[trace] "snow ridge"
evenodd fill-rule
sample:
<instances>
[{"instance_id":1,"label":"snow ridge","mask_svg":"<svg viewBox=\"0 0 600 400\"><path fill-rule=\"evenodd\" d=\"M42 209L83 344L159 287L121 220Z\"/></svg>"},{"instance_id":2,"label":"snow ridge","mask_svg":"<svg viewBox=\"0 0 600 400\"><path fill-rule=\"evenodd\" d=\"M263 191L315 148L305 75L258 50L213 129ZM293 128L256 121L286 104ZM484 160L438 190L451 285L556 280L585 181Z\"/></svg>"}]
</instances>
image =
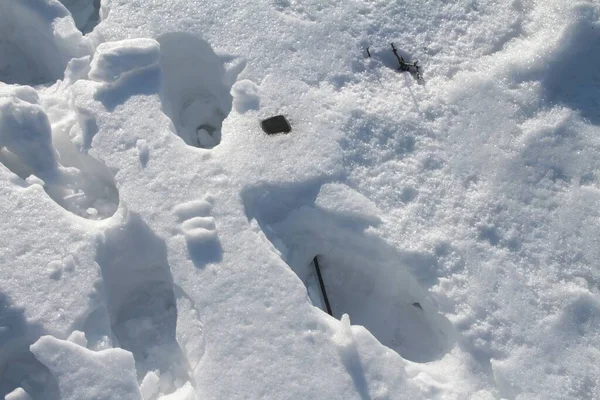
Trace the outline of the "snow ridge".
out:
<instances>
[{"instance_id":1,"label":"snow ridge","mask_svg":"<svg viewBox=\"0 0 600 400\"><path fill-rule=\"evenodd\" d=\"M0 395L10 399L133 399L156 400L264 398L314 399L591 399L600 397L598 259L600 168L598 65L600 9L593 2L547 1L366 2L361 0L221 2L149 0L143 4L123 0L8 0L0 3L0 269ZM259 121L283 113L293 125L288 135L264 136ZM421 60L424 83L398 72L390 42L406 60ZM333 315L326 315L316 274L317 257Z\"/></svg>"}]
</instances>

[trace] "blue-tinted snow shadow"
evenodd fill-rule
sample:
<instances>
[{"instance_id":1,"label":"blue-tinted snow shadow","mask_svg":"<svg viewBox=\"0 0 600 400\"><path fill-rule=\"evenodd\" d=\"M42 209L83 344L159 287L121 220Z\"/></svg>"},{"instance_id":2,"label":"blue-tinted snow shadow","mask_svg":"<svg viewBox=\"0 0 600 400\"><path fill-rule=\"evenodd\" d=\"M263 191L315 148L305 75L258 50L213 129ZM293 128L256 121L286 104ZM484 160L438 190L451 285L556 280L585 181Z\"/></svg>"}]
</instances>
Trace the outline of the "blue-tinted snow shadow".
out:
<instances>
[{"instance_id":1,"label":"blue-tinted snow shadow","mask_svg":"<svg viewBox=\"0 0 600 400\"><path fill-rule=\"evenodd\" d=\"M18 387L25 385L30 395L33 400L58 400L60 396L57 382L48 369L36 359L29 349L29 346L45 333L43 328L37 324L27 322L23 310L12 305L9 297L0 292L0 399ZM39 379L42 374L47 378L45 382Z\"/></svg>"},{"instance_id":2,"label":"blue-tinted snow shadow","mask_svg":"<svg viewBox=\"0 0 600 400\"><path fill-rule=\"evenodd\" d=\"M582 15L578 21L569 28L563 38L560 49L546 66L544 75L541 81L545 97L550 102L564 105L580 111L581 115L595 125L600 125L600 23L591 21ZM584 14L586 7L581 7Z\"/></svg>"},{"instance_id":3,"label":"blue-tinted snow shadow","mask_svg":"<svg viewBox=\"0 0 600 400\"><path fill-rule=\"evenodd\" d=\"M359 394L362 400L370 400L369 388L366 376L358 350L354 342L350 347L339 351L343 363L345 368L352 380L355 388Z\"/></svg>"},{"instance_id":4,"label":"blue-tinted snow shadow","mask_svg":"<svg viewBox=\"0 0 600 400\"><path fill-rule=\"evenodd\" d=\"M171 120L176 132L187 144L195 147L212 148L220 143L222 123L231 110L233 98L231 94L231 88L241 70L246 66L243 62L233 66L227 72L224 65L232 58L223 58L217 55L208 42L199 37L185 32L170 32L159 36L157 40L160 44L160 64L163 78L161 83L160 96L163 111ZM203 135L198 135L198 128L204 125L210 127L210 138Z\"/></svg>"},{"instance_id":5,"label":"blue-tinted snow shadow","mask_svg":"<svg viewBox=\"0 0 600 400\"><path fill-rule=\"evenodd\" d=\"M124 225L111 228L105 232L103 243L99 246L96 260L101 269L104 286L107 297L107 306L111 327L118 341L119 346L131 352L135 359L138 378L143 378L148 371L169 371L175 379L189 380L187 361L176 339L176 329L178 314L173 278L168 260L167 247L165 241L153 232L138 214L130 213Z\"/></svg>"},{"instance_id":6,"label":"blue-tinted snow shadow","mask_svg":"<svg viewBox=\"0 0 600 400\"><path fill-rule=\"evenodd\" d=\"M264 184L242 191L242 195L249 220L256 220L265 236L283 253L283 258L307 288L310 298L311 262L318 255L322 273L334 317L338 318L345 313L349 314L353 322L366 327L379 341L408 359L418 362L432 361L441 358L452 346L455 339L451 323L436 311L426 292L415 282L403 261L411 263L409 268L417 270L425 264L429 267L424 275L431 278L431 270L437 266L433 257L419 257L411 253L402 253L388 244L384 239L369 233L368 228L376 223L370 218L356 214L347 214L320 208L315 202L321 187L321 182L313 181L308 183ZM352 367L353 378L356 382L357 389L362 387L360 370ZM419 276L418 281L423 282L428 278ZM352 361L351 366L360 364Z\"/></svg>"},{"instance_id":7,"label":"blue-tinted snow shadow","mask_svg":"<svg viewBox=\"0 0 600 400\"><path fill-rule=\"evenodd\" d=\"M100 101L108 111L113 111L116 107L125 103L130 98L137 95L150 95L159 93L161 80L161 70L159 65L153 65L148 67L135 70L125 74L115 82L110 84L98 90L94 96L96 100Z\"/></svg>"},{"instance_id":8,"label":"blue-tinted snow shadow","mask_svg":"<svg viewBox=\"0 0 600 400\"><path fill-rule=\"evenodd\" d=\"M209 240L197 240L186 236L186 241L188 252L190 259L197 268L203 269L207 264L220 262L223 258L223 250L220 242L218 238L214 238Z\"/></svg>"},{"instance_id":9,"label":"blue-tinted snow shadow","mask_svg":"<svg viewBox=\"0 0 600 400\"><path fill-rule=\"evenodd\" d=\"M48 84L63 78L66 64L63 54L66 40L55 34L53 25L58 19L70 17L68 11L57 3L32 0L22 0L18 1L0 1L0 26L2 26L1 41L6 43L3 47L2 52L7 48L19 49L17 53L11 54L0 54L4 66L0 71L0 81L10 84L32 85ZM11 65L14 59L26 61L26 68L21 64Z\"/></svg>"},{"instance_id":10,"label":"blue-tinted snow shadow","mask_svg":"<svg viewBox=\"0 0 600 400\"><path fill-rule=\"evenodd\" d=\"M322 185L327 182L321 179L301 183L267 184L268 183L259 184L243 190L241 196L243 200L247 216L249 220L256 219L259 224L271 224L285 218L292 210L305 205L314 205L315 202Z\"/></svg>"}]
</instances>

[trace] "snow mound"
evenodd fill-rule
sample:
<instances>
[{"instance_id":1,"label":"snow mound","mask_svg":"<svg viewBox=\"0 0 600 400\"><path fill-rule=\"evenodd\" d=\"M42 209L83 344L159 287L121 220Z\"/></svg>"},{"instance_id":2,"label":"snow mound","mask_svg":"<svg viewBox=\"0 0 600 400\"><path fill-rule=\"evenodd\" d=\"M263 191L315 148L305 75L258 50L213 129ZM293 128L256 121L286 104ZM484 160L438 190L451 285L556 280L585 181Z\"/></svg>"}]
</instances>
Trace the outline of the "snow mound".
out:
<instances>
[{"instance_id":1,"label":"snow mound","mask_svg":"<svg viewBox=\"0 0 600 400\"><path fill-rule=\"evenodd\" d=\"M110 349L94 352L72 342L57 339L51 336L44 336L31 346L31 350L37 359L49 369L58 382L61 400L78 400L82 399L99 400L126 399L142 399L135 376L134 362L131 353L120 349Z\"/></svg>"},{"instance_id":2,"label":"snow mound","mask_svg":"<svg viewBox=\"0 0 600 400\"><path fill-rule=\"evenodd\" d=\"M213 206L208 200L200 200L180 204L175 207L174 211L181 224L181 229L186 239L187 248L192 261L198 265L206 263L220 261L222 257L222 250L215 221L210 215Z\"/></svg>"},{"instance_id":3,"label":"snow mound","mask_svg":"<svg viewBox=\"0 0 600 400\"><path fill-rule=\"evenodd\" d=\"M29 395L25 390L21 388L17 388L12 392L8 394L5 396L5 400L29 400L33 399Z\"/></svg>"},{"instance_id":4,"label":"snow mound","mask_svg":"<svg viewBox=\"0 0 600 400\"><path fill-rule=\"evenodd\" d=\"M159 59L159 44L155 41L151 39L130 39L117 42L109 42L100 44L96 50L89 74L90 79L101 82L113 83L120 79L125 74L144 68L150 68L158 63Z\"/></svg>"},{"instance_id":5,"label":"snow mound","mask_svg":"<svg viewBox=\"0 0 600 400\"><path fill-rule=\"evenodd\" d=\"M0 2L0 81L12 84L35 85L54 82L62 78L68 62L72 59L91 54L93 50L89 42L75 26L67 10L58 3L47 0L28 0L26 1L6 1Z\"/></svg>"}]
</instances>

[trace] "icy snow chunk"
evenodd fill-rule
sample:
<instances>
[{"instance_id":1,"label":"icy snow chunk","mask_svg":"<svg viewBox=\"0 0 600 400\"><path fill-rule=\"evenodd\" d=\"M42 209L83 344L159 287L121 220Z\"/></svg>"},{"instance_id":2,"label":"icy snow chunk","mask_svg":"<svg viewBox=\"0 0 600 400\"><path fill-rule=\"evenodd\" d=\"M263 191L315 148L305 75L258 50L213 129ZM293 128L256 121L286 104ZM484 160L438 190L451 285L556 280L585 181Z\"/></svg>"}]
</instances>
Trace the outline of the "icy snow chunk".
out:
<instances>
[{"instance_id":1,"label":"icy snow chunk","mask_svg":"<svg viewBox=\"0 0 600 400\"><path fill-rule=\"evenodd\" d=\"M65 71L65 75L61 85L64 87L66 86L70 86L78 80L83 79L87 79L90 69L90 62L91 56L86 56L79 58L75 58L70 61L69 62Z\"/></svg>"},{"instance_id":2,"label":"icy snow chunk","mask_svg":"<svg viewBox=\"0 0 600 400\"><path fill-rule=\"evenodd\" d=\"M85 333L80 331L73 331L67 340L78 345L83 347L87 347L88 342L86 338Z\"/></svg>"},{"instance_id":3,"label":"icy snow chunk","mask_svg":"<svg viewBox=\"0 0 600 400\"><path fill-rule=\"evenodd\" d=\"M350 318L348 314L343 314L340 320L341 322L341 326L339 330L334 334L333 339L334 343L338 346L342 353L347 353L354 344L354 341L352 335L351 325Z\"/></svg>"},{"instance_id":4,"label":"icy snow chunk","mask_svg":"<svg viewBox=\"0 0 600 400\"><path fill-rule=\"evenodd\" d=\"M0 1L0 81L29 85L34 85L51 82L61 79L67 64L71 59L91 54L92 48L88 40L81 35L70 18L66 9L58 3L45 0L32 0L28 1Z\"/></svg>"},{"instance_id":5,"label":"icy snow chunk","mask_svg":"<svg viewBox=\"0 0 600 400\"><path fill-rule=\"evenodd\" d=\"M215 230L216 228L214 218L210 217L194 217L189 219L182 223L183 232L187 232L199 229L210 230Z\"/></svg>"},{"instance_id":6,"label":"icy snow chunk","mask_svg":"<svg viewBox=\"0 0 600 400\"><path fill-rule=\"evenodd\" d=\"M216 129L209 125L201 125L197 130L198 139L198 143L199 147L209 149L213 148L218 145L221 139L221 135L216 130Z\"/></svg>"},{"instance_id":7,"label":"icy snow chunk","mask_svg":"<svg viewBox=\"0 0 600 400\"><path fill-rule=\"evenodd\" d=\"M127 72L133 71L142 68L146 68L158 63L160 54L158 41L150 39L128 39L123 41L103 43L99 45L91 65L91 69L89 75L90 79L103 82L114 82Z\"/></svg>"},{"instance_id":8,"label":"icy snow chunk","mask_svg":"<svg viewBox=\"0 0 600 400\"><path fill-rule=\"evenodd\" d=\"M218 236L218 232L214 218L209 215L212 209L211 196L207 196L204 200L193 201L180 204L174 207L174 212L178 219L182 222L181 229L185 236L189 254L196 265L204 265L210 262L219 261L222 257L222 250Z\"/></svg>"},{"instance_id":9,"label":"icy snow chunk","mask_svg":"<svg viewBox=\"0 0 600 400\"><path fill-rule=\"evenodd\" d=\"M337 346L340 357L344 366L351 377L357 390L363 399L372 398L369 394L369 387L365 377L357 345L355 340L353 334L350 318L348 314L343 314L341 318L341 325L333 337L333 343Z\"/></svg>"},{"instance_id":10,"label":"icy snow chunk","mask_svg":"<svg viewBox=\"0 0 600 400\"><path fill-rule=\"evenodd\" d=\"M233 102L233 106L238 113L244 113L251 110L258 110L260 106L260 99L258 86L252 81L245 79L246 80L241 80L235 83L232 88Z\"/></svg>"},{"instance_id":11,"label":"icy snow chunk","mask_svg":"<svg viewBox=\"0 0 600 400\"><path fill-rule=\"evenodd\" d=\"M57 339L51 336L43 336L30 347L36 358L46 366L57 380L62 400L75 400L88 399L93 400L132 399L142 399L137 383L134 359L130 352L119 349L110 349L94 352L74 343Z\"/></svg>"},{"instance_id":12,"label":"icy snow chunk","mask_svg":"<svg viewBox=\"0 0 600 400\"><path fill-rule=\"evenodd\" d=\"M57 168L57 162L54 150L52 145L51 128L47 115L39 103L39 98L33 88L20 88L16 89L0 84L0 149L5 148L4 152L0 157L0 161L5 162L14 171L20 171L23 177L33 173L39 174ZM10 156L6 151L11 153L15 156Z\"/></svg>"},{"instance_id":13,"label":"icy snow chunk","mask_svg":"<svg viewBox=\"0 0 600 400\"><path fill-rule=\"evenodd\" d=\"M21 388L17 388L12 392L8 394L5 396L5 400L32 400L32 398L25 390Z\"/></svg>"},{"instance_id":14,"label":"icy snow chunk","mask_svg":"<svg viewBox=\"0 0 600 400\"><path fill-rule=\"evenodd\" d=\"M190 382L186 382L185 384L174 392L168 395L159 397L158 400L193 400L197 399L195 390Z\"/></svg>"},{"instance_id":15,"label":"icy snow chunk","mask_svg":"<svg viewBox=\"0 0 600 400\"><path fill-rule=\"evenodd\" d=\"M142 396L144 400L149 400L153 398L157 394L159 390L159 385L160 379L156 372L150 370L146 375L142 381L140 385L140 389Z\"/></svg>"},{"instance_id":16,"label":"icy snow chunk","mask_svg":"<svg viewBox=\"0 0 600 400\"><path fill-rule=\"evenodd\" d=\"M175 214L183 221L190 219L197 216L206 216L210 213L212 208L212 204L205 200L198 200L189 202L186 203L178 204L174 209Z\"/></svg>"}]
</instances>

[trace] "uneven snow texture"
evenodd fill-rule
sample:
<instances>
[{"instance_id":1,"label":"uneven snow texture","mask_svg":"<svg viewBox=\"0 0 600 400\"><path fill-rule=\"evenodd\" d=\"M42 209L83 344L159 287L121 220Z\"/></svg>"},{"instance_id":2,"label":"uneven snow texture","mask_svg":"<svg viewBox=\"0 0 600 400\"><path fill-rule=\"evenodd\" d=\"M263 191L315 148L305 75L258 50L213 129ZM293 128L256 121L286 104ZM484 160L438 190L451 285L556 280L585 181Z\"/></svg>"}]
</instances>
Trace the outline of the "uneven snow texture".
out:
<instances>
[{"instance_id":1,"label":"uneven snow texture","mask_svg":"<svg viewBox=\"0 0 600 400\"><path fill-rule=\"evenodd\" d=\"M0 377L0 396L9 400L110 399L178 400L205 399L600 399L600 254L596 243L600 230L600 6L594 1L548 0L422 2L281 0L210 2L195 0L149 0L142 3L123 0L0 0ZM293 125L289 135L266 136L259 127L261 119L283 113ZM420 60L424 82L399 72L391 42L406 61ZM314 261L317 256L333 316L327 315Z\"/></svg>"},{"instance_id":2,"label":"uneven snow texture","mask_svg":"<svg viewBox=\"0 0 600 400\"><path fill-rule=\"evenodd\" d=\"M88 40L76 29L73 20L69 17L69 12L56 1L37 0L3 1L0 5L0 82L26 84L31 85L45 83L50 83L62 78L67 63L73 58L80 57L91 53L92 49Z\"/></svg>"},{"instance_id":3,"label":"uneven snow texture","mask_svg":"<svg viewBox=\"0 0 600 400\"><path fill-rule=\"evenodd\" d=\"M57 380L61 399L69 400L84 399L96 400L107 399L141 399L135 375L134 361L131 353L118 349L110 349L94 352L72 342L59 340L50 336L44 336L31 346L31 350L37 359L46 366Z\"/></svg>"}]
</instances>

